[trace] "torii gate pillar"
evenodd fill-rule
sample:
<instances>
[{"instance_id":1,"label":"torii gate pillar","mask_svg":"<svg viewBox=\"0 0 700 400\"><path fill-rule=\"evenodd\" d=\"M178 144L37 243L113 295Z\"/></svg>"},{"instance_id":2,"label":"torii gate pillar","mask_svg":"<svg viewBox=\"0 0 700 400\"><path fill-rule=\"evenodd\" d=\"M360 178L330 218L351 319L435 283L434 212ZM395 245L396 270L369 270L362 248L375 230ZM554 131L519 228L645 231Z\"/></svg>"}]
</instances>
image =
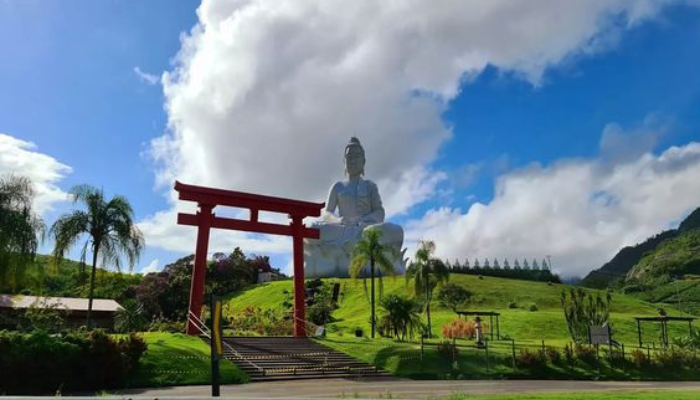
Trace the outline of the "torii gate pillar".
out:
<instances>
[{"instance_id":1,"label":"torii gate pillar","mask_svg":"<svg viewBox=\"0 0 700 400\"><path fill-rule=\"evenodd\" d=\"M197 214L178 213L178 224L197 226L198 230L194 265L191 286L188 316L187 333L191 335L199 335L198 320L201 316L201 312L204 294L208 247L210 230L214 228L292 236L293 242L294 277L294 336L299 337L306 337L304 270L304 261L303 242L304 238L320 238L319 230L305 227L303 223L304 217L318 217L325 203L315 203L216 189L184 184L176 181L175 190L179 192L179 200L196 201L199 207ZM250 209L250 219L246 220L216 217L212 210L218 205ZM275 212L287 214L291 220L291 225L274 224L258 221L259 211Z\"/></svg>"}]
</instances>

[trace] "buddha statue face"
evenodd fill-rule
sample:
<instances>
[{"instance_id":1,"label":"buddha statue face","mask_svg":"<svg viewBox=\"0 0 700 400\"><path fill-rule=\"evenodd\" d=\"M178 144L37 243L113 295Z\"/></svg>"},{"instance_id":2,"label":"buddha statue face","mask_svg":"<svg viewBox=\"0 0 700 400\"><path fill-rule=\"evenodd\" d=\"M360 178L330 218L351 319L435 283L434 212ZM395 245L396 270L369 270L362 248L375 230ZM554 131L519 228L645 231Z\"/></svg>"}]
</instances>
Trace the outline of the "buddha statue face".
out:
<instances>
[{"instance_id":1,"label":"buddha statue face","mask_svg":"<svg viewBox=\"0 0 700 400\"><path fill-rule=\"evenodd\" d=\"M358 177L364 174L365 157L363 148L355 137L346 148L345 153L345 172L350 177Z\"/></svg>"}]
</instances>

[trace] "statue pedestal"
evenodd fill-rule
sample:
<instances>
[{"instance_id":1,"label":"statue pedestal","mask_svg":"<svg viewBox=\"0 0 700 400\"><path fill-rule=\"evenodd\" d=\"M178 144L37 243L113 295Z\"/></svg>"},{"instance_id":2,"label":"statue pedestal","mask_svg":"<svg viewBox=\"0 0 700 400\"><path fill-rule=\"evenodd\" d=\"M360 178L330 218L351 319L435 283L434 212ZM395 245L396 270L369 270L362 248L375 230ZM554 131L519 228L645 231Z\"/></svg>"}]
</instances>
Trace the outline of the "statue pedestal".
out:
<instances>
[{"instance_id":1,"label":"statue pedestal","mask_svg":"<svg viewBox=\"0 0 700 400\"><path fill-rule=\"evenodd\" d=\"M349 224L319 223L312 226L320 231L320 239L306 239L304 247L305 265L305 276L309 278L327 278L331 277L344 278L349 277L349 268L353 249L361 237L364 230L370 228L379 229L382 233L381 243L392 246L398 256L394 259L394 268L397 274L404 274L406 268L404 256L406 250L401 248L403 243L403 230L401 226L390 223L384 223L369 225Z\"/></svg>"}]
</instances>

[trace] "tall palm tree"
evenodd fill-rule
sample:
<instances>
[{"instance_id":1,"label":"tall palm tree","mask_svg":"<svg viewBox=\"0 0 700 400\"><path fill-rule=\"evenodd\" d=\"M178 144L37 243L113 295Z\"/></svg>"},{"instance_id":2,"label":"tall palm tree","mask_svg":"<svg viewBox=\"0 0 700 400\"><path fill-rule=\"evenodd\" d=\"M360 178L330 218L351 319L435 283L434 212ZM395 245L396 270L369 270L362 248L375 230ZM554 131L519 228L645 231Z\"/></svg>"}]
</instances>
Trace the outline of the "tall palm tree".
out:
<instances>
[{"instance_id":1,"label":"tall palm tree","mask_svg":"<svg viewBox=\"0 0 700 400\"><path fill-rule=\"evenodd\" d=\"M414 259L407 269L406 278L408 282L412 281L414 292L416 296L424 297L426 314L427 315L428 337L432 338L432 330L430 314L430 304L434 289L440 284L449 281L449 270L442 260L431 257L435 250L435 244L431 241L421 241L419 247L416 252Z\"/></svg>"},{"instance_id":2,"label":"tall palm tree","mask_svg":"<svg viewBox=\"0 0 700 400\"><path fill-rule=\"evenodd\" d=\"M364 230L362 237L356 244L351 256L350 275L353 279L357 278L366 268L368 261L370 266L371 292L371 337L375 338L375 327L376 323L375 310L375 278L377 269L385 275L395 275L396 271L391 260L396 256L394 249L390 246L380 242L382 232L375 228L368 228Z\"/></svg>"},{"instance_id":3,"label":"tall palm tree","mask_svg":"<svg viewBox=\"0 0 700 400\"><path fill-rule=\"evenodd\" d=\"M0 178L0 290L8 289L13 292L24 282L27 268L31 266L34 260L39 242L44 232L44 223L32 210L32 204L34 197L33 185L29 178L17 175L7 175Z\"/></svg>"},{"instance_id":4,"label":"tall palm tree","mask_svg":"<svg viewBox=\"0 0 700 400\"><path fill-rule=\"evenodd\" d=\"M91 328L91 318L96 269L99 254L102 258L103 265L111 263L120 271L120 258L125 255L131 270L139 257L144 245L143 236L133 222L133 211L127 199L121 196L115 196L110 201L105 200L103 191L88 185L80 185L72 188L69 193L74 203L83 203L87 210L75 210L60 217L51 227L50 234L55 240L55 247L53 253L55 262L60 262L67 251L77 243L84 234L89 235L81 250L81 262L85 263L86 256L89 246L92 256L92 262L87 319L87 327Z\"/></svg>"}]
</instances>

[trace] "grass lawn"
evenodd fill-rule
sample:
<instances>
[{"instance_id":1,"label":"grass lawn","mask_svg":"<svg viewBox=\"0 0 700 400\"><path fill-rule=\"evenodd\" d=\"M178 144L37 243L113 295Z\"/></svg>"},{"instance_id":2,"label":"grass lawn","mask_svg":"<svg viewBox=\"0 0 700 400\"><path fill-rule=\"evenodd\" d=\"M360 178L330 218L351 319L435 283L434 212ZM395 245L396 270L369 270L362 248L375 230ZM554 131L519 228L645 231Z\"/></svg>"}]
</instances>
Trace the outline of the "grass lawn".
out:
<instances>
[{"instance_id":1,"label":"grass lawn","mask_svg":"<svg viewBox=\"0 0 700 400\"><path fill-rule=\"evenodd\" d=\"M611 366L602 351L600 368L594 359L587 363L577 360L571 366L564 359L555 365L548 361L546 365L538 365L513 368L511 343L503 341L491 342L488 353L484 350L475 348L472 341L458 341L456 363L452 363L452 356L438 353L438 340L427 340L421 361L420 344L411 342L397 342L387 338L380 338L373 341L367 338L331 337L319 341L322 343L364 361L378 366L394 375L414 379L557 379L610 380L698 380L698 370L685 367L664 368L657 366L637 368L630 361L623 365L617 361ZM520 354L520 348L516 345L516 354Z\"/></svg>"},{"instance_id":2,"label":"grass lawn","mask_svg":"<svg viewBox=\"0 0 700 400\"><path fill-rule=\"evenodd\" d=\"M468 310L493 311L501 313L500 332L519 342L531 341L537 343L544 339L548 344L564 346L570 340L560 302L561 291L569 286L559 284L549 285L545 283L490 277L479 280L477 276L452 274L449 281L466 287L474 294ZM340 308L332 314L336 321L327 325L330 337L352 336L356 327L362 328L367 335L369 331L370 309L362 280L353 281L349 279L330 279L341 284ZM657 305L634 297L615 293L613 297L611 318L614 340L631 346L637 344L637 326L633 316L657 316ZM250 289L232 294L229 298L228 313L235 313L248 306L258 306L264 309L281 307L285 297L284 291L292 292L292 282L288 280L257 285ZM455 319L456 315L450 310L439 305L436 300L431 303L433 333L439 336L441 326ZM409 290L403 277L384 278L384 293L409 294ZM646 324L643 328L643 338L645 342L659 342L661 331L655 324ZM669 337L687 335L687 324L669 324ZM675 309L667 307L668 315L680 315ZM528 311L533 304L538 308L535 312ZM512 302L516 303L516 308L507 307Z\"/></svg>"},{"instance_id":3,"label":"grass lawn","mask_svg":"<svg viewBox=\"0 0 700 400\"><path fill-rule=\"evenodd\" d=\"M679 400L696 400L700 398L700 393L692 391L607 391L598 393L567 393L545 394L502 395L487 395L481 396L477 395L459 394L452 395L444 398L446 400L466 400L470 399L493 400L666 400L670 399Z\"/></svg>"},{"instance_id":4,"label":"grass lawn","mask_svg":"<svg viewBox=\"0 0 700 400\"><path fill-rule=\"evenodd\" d=\"M148 349L141 359L139 367L128 379L127 383L128 387L153 387L177 385L211 384L211 365L209 347L199 338L177 333L142 333L148 345ZM243 383L248 381L247 375L230 362L223 360L220 363L221 384Z\"/></svg>"},{"instance_id":5,"label":"grass lawn","mask_svg":"<svg viewBox=\"0 0 700 400\"><path fill-rule=\"evenodd\" d=\"M491 341L488 360L483 350L474 348L473 341L464 341L458 348L457 364L453 365L451 357L440 355L437 349L442 326L457 318L452 310L440 306L437 301L431 303L434 340L429 340L424 352L422 366L420 360L420 346L416 343L402 343L383 337L373 341L366 338L355 338L355 328L362 328L365 336L369 336L370 307L362 280L330 279L341 284L339 307L332 315L335 321L327 325L327 337L322 341L327 345L362 360L376 365L396 375L420 379L529 378L564 379L697 379L697 372L684 368L663 369L655 367L648 370L635 368L630 364L610 368L604 360L599 371L597 362L551 365L514 369L512 365L512 349L510 341ZM569 290L565 285L490 277L479 278L471 275L452 274L449 281L466 287L474 294L468 310L495 311L500 312L500 332L516 342L516 355L520 355L520 348L527 347L536 352L542 343L562 349L571 342L560 302L562 289ZM611 318L614 340L626 344L627 360L631 359L630 351L637 345L637 326L634 316L657 316L657 305L616 292L613 296ZM232 294L228 299L227 314L235 313L248 306L257 306L263 309L280 308L293 287L291 280L258 285L245 291ZM384 279L384 294L394 293L407 296L410 292L403 277ZM659 343L660 327L653 324L644 324L643 329L643 341ZM669 324L669 338L688 334L687 324ZM678 311L667 307L668 315L679 315ZM538 311L529 311L533 304ZM515 308L508 306L512 301L516 304ZM602 291L589 290L603 295Z\"/></svg>"}]
</instances>

